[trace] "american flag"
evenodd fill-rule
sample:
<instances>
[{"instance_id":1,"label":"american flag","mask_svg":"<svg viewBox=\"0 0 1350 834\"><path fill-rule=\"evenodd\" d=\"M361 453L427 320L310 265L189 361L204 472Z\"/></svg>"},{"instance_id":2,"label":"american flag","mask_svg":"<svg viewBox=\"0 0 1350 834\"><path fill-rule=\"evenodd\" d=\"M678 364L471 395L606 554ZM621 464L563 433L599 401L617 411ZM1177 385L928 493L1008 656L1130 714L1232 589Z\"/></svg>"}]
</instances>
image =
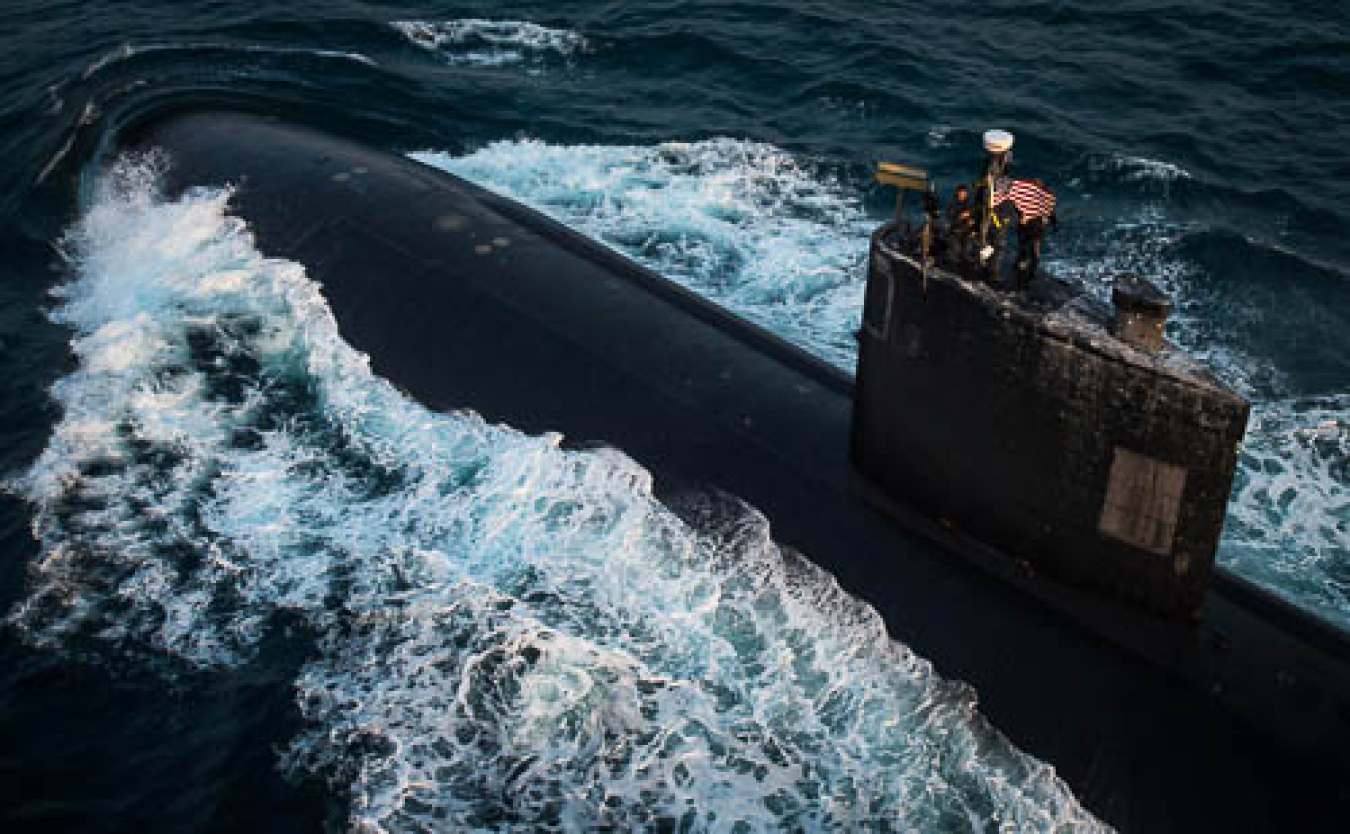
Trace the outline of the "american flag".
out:
<instances>
[{"instance_id":1,"label":"american flag","mask_svg":"<svg viewBox=\"0 0 1350 834\"><path fill-rule=\"evenodd\" d=\"M1011 200L1017 208L1023 222L1038 217L1045 217L1054 213L1057 198L1053 193L1031 181L1023 180L1000 180L995 186L992 202L996 206L1007 200Z\"/></svg>"}]
</instances>

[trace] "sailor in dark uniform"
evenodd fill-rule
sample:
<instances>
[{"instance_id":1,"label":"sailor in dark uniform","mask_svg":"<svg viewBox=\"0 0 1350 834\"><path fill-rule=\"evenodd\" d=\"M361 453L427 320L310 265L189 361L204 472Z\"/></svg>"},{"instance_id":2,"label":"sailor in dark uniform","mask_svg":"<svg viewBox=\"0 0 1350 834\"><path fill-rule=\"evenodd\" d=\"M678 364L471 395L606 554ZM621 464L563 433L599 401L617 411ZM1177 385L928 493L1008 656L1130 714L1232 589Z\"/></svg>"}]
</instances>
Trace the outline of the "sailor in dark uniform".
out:
<instances>
[{"instance_id":1,"label":"sailor in dark uniform","mask_svg":"<svg viewBox=\"0 0 1350 834\"><path fill-rule=\"evenodd\" d=\"M1022 215L1018 223L1018 247L1015 276L1017 289L1024 290L1028 288L1038 269L1041 249L1046 229L1058 230L1058 220L1052 208L1048 214ZM1033 181L1036 188L1044 191L1044 183L1038 179Z\"/></svg>"},{"instance_id":2,"label":"sailor in dark uniform","mask_svg":"<svg viewBox=\"0 0 1350 834\"><path fill-rule=\"evenodd\" d=\"M950 256L955 263L962 266L968 263L971 259L977 227L974 205L970 199L970 193L967 186L961 185L956 188L954 196L946 211L946 221Z\"/></svg>"},{"instance_id":3,"label":"sailor in dark uniform","mask_svg":"<svg viewBox=\"0 0 1350 834\"><path fill-rule=\"evenodd\" d=\"M1002 199L984 213L982 222L986 223L985 239L986 245L979 254L983 279L992 285L1001 285L1003 281L1003 259L1008 246L1008 231L1012 226L1017 215L1015 206L1008 199Z\"/></svg>"},{"instance_id":4,"label":"sailor in dark uniform","mask_svg":"<svg viewBox=\"0 0 1350 834\"><path fill-rule=\"evenodd\" d=\"M991 130L984 133L983 140L987 155L981 175L975 184L976 220L979 230L977 244L980 248L979 260L985 279L994 285L1001 281L1001 265L1006 236L1006 191L1014 141L1012 134L1002 130Z\"/></svg>"}]
</instances>

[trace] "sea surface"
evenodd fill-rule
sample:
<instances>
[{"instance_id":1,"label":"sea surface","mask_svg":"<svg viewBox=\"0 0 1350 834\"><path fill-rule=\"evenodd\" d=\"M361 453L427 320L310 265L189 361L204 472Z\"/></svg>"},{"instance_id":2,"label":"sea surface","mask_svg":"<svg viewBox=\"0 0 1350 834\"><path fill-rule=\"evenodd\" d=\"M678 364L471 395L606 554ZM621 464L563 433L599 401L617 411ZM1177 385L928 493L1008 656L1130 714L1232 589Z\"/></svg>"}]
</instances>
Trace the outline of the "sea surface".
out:
<instances>
[{"instance_id":1,"label":"sea surface","mask_svg":"<svg viewBox=\"0 0 1350 834\"><path fill-rule=\"evenodd\" d=\"M1350 28L1342 4L1305 2L671 3L84 2L8 0L0 13L0 536L0 820L6 830L789 830L1088 831L1103 828L1048 765L1019 750L981 715L976 692L935 669L829 577L776 544L771 524L750 507L731 529L701 529L654 498L651 475L617 449L581 451L464 413L432 413L371 372L344 340L304 266L264 256L220 189L165 199L152 161L124 160L105 172L88 165L126 114L168 101L242 104L415 157L539 208L849 371L853 366L867 236L893 205L869 174L882 159L929 167L945 191L977 173L980 133L995 125L1016 133L1015 168L1058 191L1062 230L1047 242L1046 270L1104 297L1120 272L1157 280L1176 302L1168 334L1254 403L1218 560L1227 568L1350 630Z\"/></svg>"}]
</instances>

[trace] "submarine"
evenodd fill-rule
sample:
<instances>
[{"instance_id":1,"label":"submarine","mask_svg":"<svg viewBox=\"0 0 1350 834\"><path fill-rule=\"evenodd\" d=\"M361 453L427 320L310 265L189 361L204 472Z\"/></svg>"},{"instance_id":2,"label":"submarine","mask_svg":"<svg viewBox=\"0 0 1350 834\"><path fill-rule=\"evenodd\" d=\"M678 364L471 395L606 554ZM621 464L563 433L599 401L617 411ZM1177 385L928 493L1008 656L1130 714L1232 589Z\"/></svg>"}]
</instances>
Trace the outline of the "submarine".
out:
<instances>
[{"instance_id":1,"label":"submarine","mask_svg":"<svg viewBox=\"0 0 1350 834\"><path fill-rule=\"evenodd\" d=\"M572 443L613 445L652 472L658 498L724 493L753 505L770 520L775 540L814 561L881 614L891 635L979 693L981 710L1015 745L1053 766L1089 811L1123 831L1336 830L1350 780L1350 638L1212 562L1246 405L1159 339L1166 306L1142 281L1122 281L1114 311L1042 276L1037 291L1020 299L975 282L930 256L912 224L888 220L872 239L855 377L528 207L410 159L265 115L239 110L177 107L143 115L121 129L109 151L162 153L168 197L195 187L233 186L232 212L248 223L263 254L298 262L321 288L346 342L367 355L372 369L433 410L469 410L527 432L558 431Z\"/></svg>"}]
</instances>

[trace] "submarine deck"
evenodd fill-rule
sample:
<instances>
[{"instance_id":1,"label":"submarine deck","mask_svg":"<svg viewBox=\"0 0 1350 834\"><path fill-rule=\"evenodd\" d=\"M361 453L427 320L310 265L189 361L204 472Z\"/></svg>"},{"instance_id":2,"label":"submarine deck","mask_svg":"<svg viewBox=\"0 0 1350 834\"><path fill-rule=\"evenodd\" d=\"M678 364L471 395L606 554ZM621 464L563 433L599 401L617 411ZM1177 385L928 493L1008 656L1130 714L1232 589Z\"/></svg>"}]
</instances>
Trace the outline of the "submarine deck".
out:
<instances>
[{"instance_id":1,"label":"submarine deck","mask_svg":"<svg viewBox=\"0 0 1350 834\"><path fill-rule=\"evenodd\" d=\"M127 135L124 148L160 148L171 157L165 190L233 183L235 212L250 223L261 252L298 261L320 283L347 342L369 355L374 370L435 410L469 409L527 432L560 431L573 443L605 443L621 449L652 471L661 496L718 490L747 501L770 518L776 540L805 554L880 612L892 635L932 661L941 674L974 684L984 713L1021 748L1053 765L1092 812L1125 830L1249 830L1332 827L1321 810L1336 805L1337 773L1315 759L1292 755L1171 675L1128 655L1033 600L900 528L860 497L847 457L852 385L849 376L523 206L415 162L306 130L234 112L186 112L147 122ZM1219 598L1208 605L1234 608L1229 620L1257 622L1261 609Z\"/></svg>"}]
</instances>

